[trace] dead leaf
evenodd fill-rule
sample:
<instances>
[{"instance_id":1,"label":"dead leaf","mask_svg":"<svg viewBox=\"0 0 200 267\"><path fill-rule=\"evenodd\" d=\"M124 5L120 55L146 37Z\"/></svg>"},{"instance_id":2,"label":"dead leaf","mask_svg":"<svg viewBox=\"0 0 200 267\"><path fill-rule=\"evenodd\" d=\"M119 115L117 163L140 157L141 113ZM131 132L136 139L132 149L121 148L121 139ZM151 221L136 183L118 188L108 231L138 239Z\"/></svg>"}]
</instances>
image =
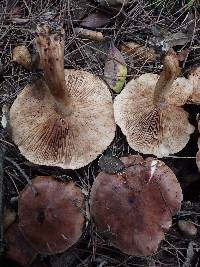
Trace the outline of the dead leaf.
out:
<instances>
[{"instance_id":1,"label":"dead leaf","mask_svg":"<svg viewBox=\"0 0 200 267\"><path fill-rule=\"evenodd\" d=\"M120 5L124 5L124 6L128 4L129 1L127 0L97 0L98 3L103 6L111 6Z\"/></svg>"},{"instance_id":2,"label":"dead leaf","mask_svg":"<svg viewBox=\"0 0 200 267\"><path fill-rule=\"evenodd\" d=\"M106 13L102 12L95 12L97 13L93 13L89 15L85 18L82 21L80 25L80 26L94 29L97 28L101 27L105 25L109 22L112 17L112 16Z\"/></svg>"},{"instance_id":3,"label":"dead leaf","mask_svg":"<svg viewBox=\"0 0 200 267\"><path fill-rule=\"evenodd\" d=\"M150 48L146 47L134 42L126 42L122 44L120 48L121 52L123 52L130 56L130 57L135 58L140 61L154 62L155 61L157 56L155 50L152 48Z\"/></svg>"},{"instance_id":4,"label":"dead leaf","mask_svg":"<svg viewBox=\"0 0 200 267\"><path fill-rule=\"evenodd\" d=\"M67 1L65 2L69 2L70 8L71 19L70 16L67 16L67 20L71 21L70 20L70 19L74 22L80 21L87 13L88 15L88 0L76 0L72 1Z\"/></svg>"},{"instance_id":5,"label":"dead leaf","mask_svg":"<svg viewBox=\"0 0 200 267\"><path fill-rule=\"evenodd\" d=\"M149 42L149 44L166 52L167 51L171 48L175 47L176 46L182 46L187 44L191 39L191 35L180 31L176 33L172 33L161 28L157 27L152 27L152 29L151 29L154 36Z\"/></svg>"},{"instance_id":6,"label":"dead leaf","mask_svg":"<svg viewBox=\"0 0 200 267\"><path fill-rule=\"evenodd\" d=\"M106 82L107 82L111 89L117 93L119 93L122 89L124 85L126 79L127 73L127 68L126 63L120 51L115 47L113 43L112 42L110 48L108 52L108 57L105 63L104 70L104 74Z\"/></svg>"},{"instance_id":7,"label":"dead leaf","mask_svg":"<svg viewBox=\"0 0 200 267\"><path fill-rule=\"evenodd\" d=\"M104 37L102 33L100 32L95 31L82 28L74 28L74 32L81 37L89 39L96 41L103 41L104 39Z\"/></svg>"}]
</instances>

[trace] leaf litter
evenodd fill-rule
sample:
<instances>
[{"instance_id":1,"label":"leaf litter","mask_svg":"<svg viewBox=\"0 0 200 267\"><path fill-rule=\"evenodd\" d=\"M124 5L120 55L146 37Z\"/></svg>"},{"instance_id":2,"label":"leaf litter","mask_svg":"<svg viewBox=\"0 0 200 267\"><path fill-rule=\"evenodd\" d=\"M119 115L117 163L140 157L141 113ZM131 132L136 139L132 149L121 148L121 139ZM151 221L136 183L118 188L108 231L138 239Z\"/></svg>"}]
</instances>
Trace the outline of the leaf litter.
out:
<instances>
[{"instance_id":1,"label":"leaf litter","mask_svg":"<svg viewBox=\"0 0 200 267\"><path fill-rule=\"evenodd\" d=\"M161 9L150 1L129 1L129 5L121 7L124 3L120 3L119 8L115 6L102 5L97 1L54 1L42 2L38 0L34 1L11 1L3 1L2 11L0 16L1 22L0 55L3 68L0 81L1 91L1 104L11 104L21 89L40 73L31 73L17 64L11 62L12 51L17 44L22 44L29 48L31 52L36 52L33 44L35 23L40 20L57 19L63 22L65 26L66 41L65 48L65 66L78 69L82 68L103 77L105 63L107 59L109 40L113 40L116 49L126 42L135 42L144 47L149 47L149 42L153 38L157 38L158 43L164 39L168 46L175 46L177 52L187 48L189 53L184 56L185 64L184 72L200 60L199 35L199 14L197 4L188 9L184 0L181 7L177 2L169 1L170 7ZM198 132L195 132L186 148L175 157L163 159L174 171L183 185L187 179L187 185L184 190L185 200L181 211L174 219L175 223L166 236L166 241L163 241L157 253L151 257L142 258L130 257L108 246L95 230L95 226L91 222L82 240L68 252L74 258L68 260L63 256L62 264L70 266L164 266L197 266L199 259L198 252L200 247L198 234L192 241L182 237L176 226L176 222L180 219L192 220L195 224L200 224L199 195L199 180L188 179L189 176L198 176L195 160L197 149ZM26 161L12 144L10 136L1 129L0 136L1 144L7 149L6 156L16 163L14 165L9 161L5 161L4 166L5 198L4 203L16 208L16 202L10 201L17 197L19 190L23 189L27 182L25 176L20 172L19 167L28 177L33 178L37 175L67 175L72 178L88 192L95 177L99 173L98 160L85 168L74 172L40 166L35 166ZM74 33L74 27L88 27L80 25L83 18L87 18L88 14L98 13L99 12L111 13L113 19L107 23L96 28L91 28L95 31L101 32L106 40L100 42L81 37ZM123 58L127 66L128 72L126 81L143 73L148 72L160 73L161 66L159 55L154 62L146 62L143 53L139 56L131 58L123 53ZM136 154L127 144L126 140L118 128L116 136L110 148L117 157L131 153ZM159 36L154 36L151 30L152 26L163 27L167 29L168 33L167 37ZM186 107L190 114L190 120L196 125L196 115L199 111L199 107L193 105ZM40 257L39 262L45 262L52 267L52 258ZM8 15L13 8L13 18L16 22L12 21ZM180 37L182 44L177 39L177 33L181 33ZM112 165L109 158L107 166ZM112 75L115 84L117 79ZM53 266L59 266L59 261ZM156 49L154 43L151 48ZM25 24L22 20L27 20Z\"/></svg>"}]
</instances>

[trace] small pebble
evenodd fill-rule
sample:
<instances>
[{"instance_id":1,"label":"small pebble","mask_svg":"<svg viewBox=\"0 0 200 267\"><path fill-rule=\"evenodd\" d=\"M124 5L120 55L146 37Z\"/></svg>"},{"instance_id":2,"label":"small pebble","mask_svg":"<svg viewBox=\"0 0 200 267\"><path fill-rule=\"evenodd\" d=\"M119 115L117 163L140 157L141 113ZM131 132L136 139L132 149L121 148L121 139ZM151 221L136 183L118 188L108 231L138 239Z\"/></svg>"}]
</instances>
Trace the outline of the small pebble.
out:
<instances>
[{"instance_id":1,"label":"small pebble","mask_svg":"<svg viewBox=\"0 0 200 267\"><path fill-rule=\"evenodd\" d=\"M6 208L4 212L4 229L6 230L16 219L16 213L15 211L8 208Z\"/></svg>"},{"instance_id":2,"label":"small pebble","mask_svg":"<svg viewBox=\"0 0 200 267\"><path fill-rule=\"evenodd\" d=\"M196 236L197 232L197 227L192 223L194 222L187 220L189 221L185 220L179 220L178 225L179 229L185 236L192 237Z\"/></svg>"}]
</instances>

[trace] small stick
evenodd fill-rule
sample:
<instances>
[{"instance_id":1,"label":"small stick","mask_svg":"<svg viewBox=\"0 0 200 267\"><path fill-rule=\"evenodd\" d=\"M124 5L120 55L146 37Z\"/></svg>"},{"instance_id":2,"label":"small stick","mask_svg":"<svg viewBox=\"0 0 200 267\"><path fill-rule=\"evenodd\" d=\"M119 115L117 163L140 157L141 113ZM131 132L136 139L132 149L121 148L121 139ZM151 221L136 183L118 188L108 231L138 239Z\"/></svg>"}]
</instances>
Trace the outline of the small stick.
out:
<instances>
[{"instance_id":1,"label":"small stick","mask_svg":"<svg viewBox=\"0 0 200 267\"><path fill-rule=\"evenodd\" d=\"M3 236L4 230L4 210L3 206L4 194L4 174L3 167L5 151L6 151L5 147L1 145L0 148L0 256L1 258L3 251L4 253L4 234Z\"/></svg>"},{"instance_id":2,"label":"small stick","mask_svg":"<svg viewBox=\"0 0 200 267\"><path fill-rule=\"evenodd\" d=\"M96 41L100 41L98 42L105 40L105 39L102 33L100 32L95 31L82 28L74 28L75 35L76 34L80 36L80 37L85 38Z\"/></svg>"},{"instance_id":3,"label":"small stick","mask_svg":"<svg viewBox=\"0 0 200 267\"><path fill-rule=\"evenodd\" d=\"M8 157L5 157L5 159L14 165L20 172L24 177L25 178L27 182L30 186L32 190L32 192L34 193L35 197L38 193L35 187L34 187L32 182L26 174L20 167L18 164Z\"/></svg>"}]
</instances>

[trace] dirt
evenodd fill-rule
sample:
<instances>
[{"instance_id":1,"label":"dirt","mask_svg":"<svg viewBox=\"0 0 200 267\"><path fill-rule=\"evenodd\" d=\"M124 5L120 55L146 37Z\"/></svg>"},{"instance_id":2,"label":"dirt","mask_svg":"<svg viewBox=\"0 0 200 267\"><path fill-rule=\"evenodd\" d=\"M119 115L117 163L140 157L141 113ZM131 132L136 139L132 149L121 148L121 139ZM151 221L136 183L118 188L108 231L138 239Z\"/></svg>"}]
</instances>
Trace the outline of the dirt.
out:
<instances>
[{"instance_id":1,"label":"dirt","mask_svg":"<svg viewBox=\"0 0 200 267\"><path fill-rule=\"evenodd\" d=\"M65 50L65 67L86 70L102 77L104 65L108 48L108 40L112 39L118 48L124 41L133 41L145 46L147 42L154 37L152 27L159 27L159 31L174 33L180 31L186 33L190 30L190 41L184 46L177 46L173 48L178 52L185 48L189 48L189 53L181 63L183 68L182 73L186 74L191 67L198 64L200 60L200 4L198 0L191 5L186 1L131 1L131 4L123 8L104 8L94 1L79 0L75 1L55 0L44 1L38 0L2 0L0 7L0 101L1 108L5 104L9 107L25 85L41 75L39 71L30 72L11 60L12 50L17 45L26 45L32 53L36 53L34 45L34 33L37 23L52 20L56 20L63 23L66 35ZM167 266L171 267L182 266L199 266L200 262L200 175L197 169L195 158L197 150L197 141L199 136L196 117L200 110L199 106L187 105L183 108L189 112L189 120L196 128L187 145L183 150L175 155L162 159L175 173L183 190L184 200L181 211L174 217L172 226L161 243L158 250L153 256L145 257L137 257L125 255L118 250L108 246L107 242L100 237L93 222L90 222L80 242L64 253L53 256L38 256L37 261L51 267L78 266L104 266L108 267L115 266ZM11 138L10 129L5 130L0 128L0 142L1 150L5 150L2 161L4 165L4 190L3 207L11 207L17 211L17 203L16 198L27 183L26 176L32 179L38 175L51 175L63 180L72 179L88 193L95 177L99 172L98 159L87 166L76 171L34 165L25 159L13 143ZM105 42L100 43L74 36L73 28L79 26L81 19L98 10L111 14L114 17L111 22L98 29L107 38ZM146 72L160 73L161 67L162 69L160 51L156 62L145 62L141 63L141 59L126 59L128 70L127 81ZM128 146L126 139L118 127L115 139L105 153L119 157L137 153ZM194 221L198 231L196 237L185 237L178 229L177 222L182 219ZM1 258L0 266L19 266L5 258L6 250ZM186 20L188 16L192 17L195 23ZM0 247L5 247L3 242Z\"/></svg>"}]
</instances>

